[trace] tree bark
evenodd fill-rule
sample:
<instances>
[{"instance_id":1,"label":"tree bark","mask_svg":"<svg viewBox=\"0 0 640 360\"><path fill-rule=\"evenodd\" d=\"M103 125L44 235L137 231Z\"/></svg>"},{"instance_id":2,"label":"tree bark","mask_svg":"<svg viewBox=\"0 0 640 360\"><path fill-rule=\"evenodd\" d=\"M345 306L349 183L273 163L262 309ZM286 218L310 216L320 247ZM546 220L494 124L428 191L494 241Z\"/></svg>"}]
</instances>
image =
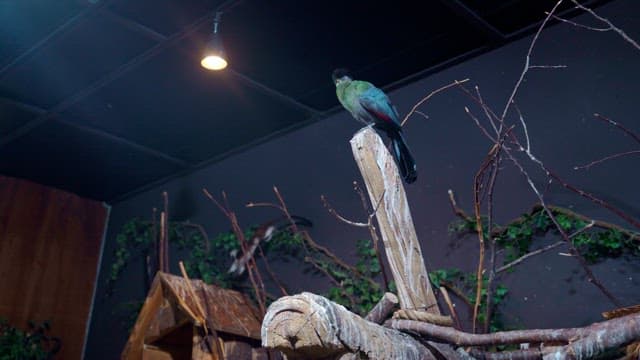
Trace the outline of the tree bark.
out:
<instances>
[{"instance_id":1,"label":"tree bark","mask_svg":"<svg viewBox=\"0 0 640 360\"><path fill-rule=\"evenodd\" d=\"M479 346L530 343L560 342L567 344L548 348L541 348L539 352L535 354L531 351L527 352L512 352L511 355L518 353L518 359L537 359L541 356L545 359L553 360L574 359L588 359L593 358L609 350L622 347L640 338L640 313L636 313L579 328L518 330L499 332L488 334L470 334L455 329L417 321L407 320L391 320L390 324L392 328L421 334L428 339L445 342L457 346Z\"/></svg>"},{"instance_id":2,"label":"tree bark","mask_svg":"<svg viewBox=\"0 0 640 360\"><path fill-rule=\"evenodd\" d=\"M435 296L431 287L412 219L402 181L398 173L397 167L391 155L376 132L370 127L365 127L353 136L350 142L354 156L365 182L370 199L376 212L376 216L390 266L396 285L401 308L425 310L435 314L440 314Z\"/></svg>"},{"instance_id":3,"label":"tree bark","mask_svg":"<svg viewBox=\"0 0 640 360\"><path fill-rule=\"evenodd\" d=\"M290 359L355 359L359 358L372 359L437 359L426 345L408 335L365 320L338 304L334 303L323 297L310 293L304 293L297 295L280 298L269 307L262 324L262 346L280 350ZM452 350L450 356L456 356ZM445 353L451 349L444 349Z\"/></svg>"}]
</instances>

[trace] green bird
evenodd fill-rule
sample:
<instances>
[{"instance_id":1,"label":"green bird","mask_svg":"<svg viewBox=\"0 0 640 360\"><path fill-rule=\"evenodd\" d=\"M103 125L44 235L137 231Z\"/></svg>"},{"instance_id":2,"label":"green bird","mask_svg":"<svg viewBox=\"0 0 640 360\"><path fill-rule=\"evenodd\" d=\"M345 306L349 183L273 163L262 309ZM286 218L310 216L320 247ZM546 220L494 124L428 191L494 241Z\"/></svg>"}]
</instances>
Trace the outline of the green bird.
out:
<instances>
[{"instance_id":1,"label":"green bird","mask_svg":"<svg viewBox=\"0 0 640 360\"><path fill-rule=\"evenodd\" d=\"M406 183L413 183L417 178L416 164L402 135L402 128L397 111L383 91L367 81L353 80L346 69L338 69L333 72L332 77L335 84L337 97L342 106L351 113L355 119L384 132L391 139L394 158L402 176Z\"/></svg>"}]
</instances>

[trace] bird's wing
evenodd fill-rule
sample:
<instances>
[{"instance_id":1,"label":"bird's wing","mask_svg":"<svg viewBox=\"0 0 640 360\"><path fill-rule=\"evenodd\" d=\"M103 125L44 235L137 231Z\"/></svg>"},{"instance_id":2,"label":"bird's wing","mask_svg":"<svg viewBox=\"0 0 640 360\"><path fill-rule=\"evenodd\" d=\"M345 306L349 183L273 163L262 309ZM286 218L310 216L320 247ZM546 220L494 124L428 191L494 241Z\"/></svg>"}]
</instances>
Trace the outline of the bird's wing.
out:
<instances>
[{"instance_id":1,"label":"bird's wing","mask_svg":"<svg viewBox=\"0 0 640 360\"><path fill-rule=\"evenodd\" d=\"M360 105L372 116L382 121L389 126L395 127L399 127L400 125L397 112L391 103L387 95L381 90L372 86L363 92L359 97Z\"/></svg>"}]
</instances>

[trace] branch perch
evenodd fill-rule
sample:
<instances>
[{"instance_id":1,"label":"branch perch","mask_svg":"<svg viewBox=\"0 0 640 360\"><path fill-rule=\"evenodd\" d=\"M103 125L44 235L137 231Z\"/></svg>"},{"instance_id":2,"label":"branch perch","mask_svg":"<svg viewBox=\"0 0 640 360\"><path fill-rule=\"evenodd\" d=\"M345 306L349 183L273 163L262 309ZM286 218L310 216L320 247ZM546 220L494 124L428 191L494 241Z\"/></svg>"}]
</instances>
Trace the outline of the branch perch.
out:
<instances>
[{"instance_id":1,"label":"branch perch","mask_svg":"<svg viewBox=\"0 0 640 360\"><path fill-rule=\"evenodd\" d=\"M419 341L408 335L365 320L347 310L342 306L332 302L325 298L311 293L303 293L298 295L281 298L270 306L263 321L261 333L263 346L280 350L290 359L343 359L356 358L354 354L369 359L436 359L429 349ZM452 360L460 357L449 357L456 353L451 350L445 357Z\"/></svg>"},{"instance_id":2,"label":"branch perch","mask_svg":"<svg viewBox=\"0 0 640 360\"><path fill-rule=\"evenodd\" d=\"M436 299L431 287L412 219L404 188L395 163L387 149L378 135L370 126L359 131L350 141L354 157L364 179L370 200L375 202L371 208L377 209L376 216L392 274L396 284L401 308L426 310L435 314L439 314Z\"/></svg>"}]
</instances>

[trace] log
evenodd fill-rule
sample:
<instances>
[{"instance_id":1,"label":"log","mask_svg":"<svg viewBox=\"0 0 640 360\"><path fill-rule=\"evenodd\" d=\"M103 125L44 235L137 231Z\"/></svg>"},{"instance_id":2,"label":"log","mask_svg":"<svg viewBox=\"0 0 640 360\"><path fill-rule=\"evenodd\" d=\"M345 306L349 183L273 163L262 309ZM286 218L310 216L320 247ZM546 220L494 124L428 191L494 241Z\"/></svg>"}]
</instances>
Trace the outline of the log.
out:
<instances>
[{"instance_id":1,"label":"log","mask_svg":"<svg viewBox=\"0 0 640 360\"><path fill-rule=\"evenodd\" d=\"M366 315L365 320L379 324L383 324L388 317L390 317L398 305L398 299L396 295L387 291L383 296L377 304L372 308L370 312Z\"/></svg>"},{"instance_id":2,"label":"log","mask_svg":"<svg viewBox=\"0 0 640 360\"><path fill-rule=\"evenodd\" d=\"M370 127L365 127L353 136L350 142L355 159L362 174L371 201L376 212L376 217L382 237L391 271L395 281L401 308L423 310L436 314L440 314L435 296L431 287L412 219L403 184L396 165L391 155L377 133Z\"/></svg>"},{"instance_id":3,"label":"log","mask_svg":"<svg viewBox=\"0 0 640 360\"><path fill-rule=\"evenodd\" d=\"M361 357L371 359L437 359L427 347L407 334L369 322L350 312L344 307L321 296L310 293L304 293L297 295L284 297L271 304L264 318L261 331L263 347L279 349L290 359L339 359L343 360Z\"/></svg>"}]
</instances>

